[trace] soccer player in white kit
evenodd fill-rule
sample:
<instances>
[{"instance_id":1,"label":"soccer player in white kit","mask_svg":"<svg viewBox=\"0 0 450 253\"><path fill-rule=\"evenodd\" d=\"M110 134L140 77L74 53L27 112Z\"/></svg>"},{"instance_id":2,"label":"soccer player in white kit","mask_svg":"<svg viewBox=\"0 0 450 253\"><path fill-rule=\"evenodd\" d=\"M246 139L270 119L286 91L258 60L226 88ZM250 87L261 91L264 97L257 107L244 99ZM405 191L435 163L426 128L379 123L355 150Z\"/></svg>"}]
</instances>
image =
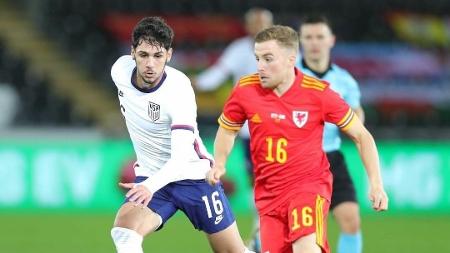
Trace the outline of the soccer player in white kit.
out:
<instances>
[{"instance_id":1,"label":"soccer player in white kit","mask_svg":"<svg viewBox=\"0 0 450 253\"><path fill-rule=\"evenodd\" d=\"M126 200L118 211L111 234L118 253L143 253L142 244L143 237L161 228L166 221L178 210L182 210L196 229L204 231L214 252L231 252L235 253L250 252L246 249L240 236L230 206L221 186L215 187L211 186L205 181L206 173L213 163L201 140L197 129L195 96L189 80L182 72L166 65L172 55L172 47L173 31L160 17L149 17L141 20L133 29L131 55L120 57L114 64L111 70L111 76L117 88L121 108L137 158L135 169L136 178L135 183L120 183L121 186L127 189Z\"/></svg>"},{"instance_id":2,"label":"soccer player in white kit","mask_svg":"<svg viewBox=\"0 0 450 253\"><path fill-rule=\"evenodd\" d=\"M273 15L270 10L257 7L249 9L244 15L245 23L245 27L248 34L247 36L234 40L224 51L216 63L199 74L195 79L194 83L197 89L203 91L210 91L218 88L227 78L231 76L235 85L242 76L252 74L257 72L257 63L255 59L254 48L254 38L258 32L273 25ZM249 175L253 180L253 169L250 151L250 135L247 122L239 133L244 146L245 158L245 166ZM249 244L249 248L257 252L260 252L259 233L259 218L256 217L252 234L252 238Z\"/></svg>"}]
</instances>

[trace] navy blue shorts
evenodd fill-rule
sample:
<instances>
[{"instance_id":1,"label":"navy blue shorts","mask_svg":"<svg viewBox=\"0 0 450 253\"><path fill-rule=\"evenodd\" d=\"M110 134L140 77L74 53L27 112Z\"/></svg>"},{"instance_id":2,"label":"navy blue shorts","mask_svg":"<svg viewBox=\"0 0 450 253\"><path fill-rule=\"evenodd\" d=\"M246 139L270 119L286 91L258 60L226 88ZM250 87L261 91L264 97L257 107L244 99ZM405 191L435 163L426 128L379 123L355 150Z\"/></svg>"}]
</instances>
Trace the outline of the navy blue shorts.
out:
<instances>
[{"instance_id":1,"label":"navy blue shorts","mask_svg":"<svg viewBox=\"0 0 450 253\"><path fill-rule=\"evenodd\" d=\"M151 210L160 215L162 219L162 223L158 230L179 210L185 213L195 228L203 231L209 234L215 233L223 230L230 226L235 220L230 205L221 185L210 186L205 180L183 180L175 182L169 184L154 193L152 198L148 206ZM135 183L140 183L148 177L139 176L135 178Z\"/></svg>"}]
</instances>

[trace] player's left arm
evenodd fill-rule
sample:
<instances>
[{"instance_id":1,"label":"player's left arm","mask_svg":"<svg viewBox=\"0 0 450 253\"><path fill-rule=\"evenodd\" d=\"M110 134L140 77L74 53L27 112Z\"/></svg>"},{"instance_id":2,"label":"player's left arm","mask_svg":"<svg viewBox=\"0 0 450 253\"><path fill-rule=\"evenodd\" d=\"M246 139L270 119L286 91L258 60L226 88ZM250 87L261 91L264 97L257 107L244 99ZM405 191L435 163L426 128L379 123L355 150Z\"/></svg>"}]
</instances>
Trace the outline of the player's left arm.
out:
<instances>
[{"instance_id":1,"label":"player's left arm","mask_svg":"<svg viewBox=\"0 0 450 253\"><path fill-rule=\"evenodd\" d=\"M195 138L193 133L194 129L190 129L186 127L186 129L182 128L172 130L171 137L171 157L161 169L153 175L140 183L118 183L121 187L129 189L126 195L130 202L134 202L136 206L143 203L142 207L147 206L151 199L154 193L169 183L184 179L183 170L187 170L185 164L188 162L187 151L192 148Z\"/></svg>"},{"instance_id":2,"label":"player's left arm","mask_svg":"<svg viewBox=\"0 0 450 253\"><path fill-rule=\"evenodd\" d=\"M386 210L388 207L388 199L384 189L381 175L378 152L374 139L353 110L351 109L349 104L341 98L338 94L327 87L319 94L322 100L324 113L324 120L335 124L354 141L359 152L369 179L370 187L369 197L372 202L373 208L378 211Z\"/></svg>"},{"instance_id":3,"label":"player's left arm","mask_svg":"<svg viewBox=\"0 0 450 253\"><path fill-rule=\"evenodd\" d=\"M381 175L379 159L377 148L374 139L368 130L364 126L360 120L355 116L350 124L341 130L353 140L358 150L367 173L370 185L369 198L372 202L372 206L375 210L380 211L387 210L388 206L388 198L386 192L385 192Z\"/></svg>"},{"instance_id":4,"label":"player's left arm","mask_svg":"<svg viewBox=\"0 0 450 253\"><path fill-rule=\"evenodd\" d=\"M358 118L361 122L362 123L364 124L365 120L365 113L363 108L361 107L363 106L359 106L357 107L352 107L352 109L355 113Z\"/></svg>"},{"instance_id":5,"label":"player's left arm","mask_svg":"<svg viewBox=\"0 0 450 253\"><path fill-rule=\"evenodd\" d=\"M163 166L160 170L150 177L140 183L127 185L130 190L127 194L127 197L132 196L129 200L138 204L144 203L144 207L149 202L153 193L154 193L169 183L186 179L204 178L208 170L197 169L199 170L187 170L187 163L189 163L190 157L195 140L196 112L197 108L195 100L195 96L188 77L181 77L177 88L178 94L182 94L167 108L171 121L171 147L170 158Z\"/></svg>"},{"instance_id":6,"label":"player's left arm","mask_svg":"<svg viewBox=\"0 0 450 253\"><path fill-rule=\"evenodd\" d=\"M161 188L171 182L187 179L203 179L207 171L208 167L200 166L193 167L189 165L196 140L197 112L197 106L194 92L189 79L185 76L180 76L176 89L177 93L180 94L170 105L169 110L169 116L171 120L171 147L170 158L157 174L150 181L153 185L149 185L150 189L155 191Z\"/></svg>"}]
</instances>

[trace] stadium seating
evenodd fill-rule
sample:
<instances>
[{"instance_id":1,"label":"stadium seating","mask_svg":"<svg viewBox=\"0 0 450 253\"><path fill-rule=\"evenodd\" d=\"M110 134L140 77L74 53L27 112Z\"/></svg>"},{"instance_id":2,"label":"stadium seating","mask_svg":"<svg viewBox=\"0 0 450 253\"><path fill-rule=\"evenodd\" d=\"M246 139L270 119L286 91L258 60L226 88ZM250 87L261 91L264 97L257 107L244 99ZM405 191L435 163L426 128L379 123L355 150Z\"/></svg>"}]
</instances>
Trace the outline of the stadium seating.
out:
<instances>
[{"instance_id":1,"label":"stadium seating","mask_svg":"<svg viewBox=\"0 0 450 253\"><path fill-rule=\"evenodd\" d=\"M81 0L60 1L56 0L46 0L30 5L26 0L20 0L15 3L24 8L36 27L42 30L51 39L57 43L59 48L68 54L79 67L84 69L102 85L105 92L113 96L115 92L109 74L109 67L119 55L129 52L129 44L125 44L110 31L115 29L113 23L105 22L107 16L134 15L139 16L163 13L167 17L185 17L188 21L190 16L194 17L220 14L239 21L243 11L250 7L258 5L260 1L218 0L220 1L184 0L149 1L145 0L126 1L116 0L101 0L97 1ZM381 41L387 44L394 40L398 41L384 16L373 13L389 12L389 6L383 2L375 7L364 3L328 3L330 10L336 10L332 13L326 13L332 18L339 42L352 41ZM422 106L415 104L391 101L382 101L362 104L367 112L367 124L376 133L378 128L393 128L406 130L410 127L419 128L433 127L450 129L448 102ZM176 52L174 64L181 58L183 70L193 72L215 60L221 49L230 42L231 37L215 36L223 39L200 40L196 32L191 36L182 36L182 40L176 40ZM266 1L264 7L270 8L275 14L276 22L296 26L303 12L315 10L313 2L287 0L282 2L276 1ZM229 92L229 88L212 93L198 93L200 124L215 122L209 118L217 116L220 104L214 106L210 103L224 100ZM437 2L425 8L449 9L450 7L444 4L437 6ZM75 105L67 101L59 106L64 111ZM46 85L52 87L50 80L44 76L37 79ZM420 1L412 1L408 4L411 11L419 5ZM185 64L190 56L194 56L195 66L190 66ZM348 9L358 9L358 12L348 11L344 19L338 15ZM197 62L202 52L204 59L203 66ZM45 100L45 95L40 95L39 101ZM90 119L79 120L91 124ZM199 29L193 21L194 29ZM51 88L47 95L53 92ZM30 121L33 117L27 117Z\"/></svg>"}]
</instances>

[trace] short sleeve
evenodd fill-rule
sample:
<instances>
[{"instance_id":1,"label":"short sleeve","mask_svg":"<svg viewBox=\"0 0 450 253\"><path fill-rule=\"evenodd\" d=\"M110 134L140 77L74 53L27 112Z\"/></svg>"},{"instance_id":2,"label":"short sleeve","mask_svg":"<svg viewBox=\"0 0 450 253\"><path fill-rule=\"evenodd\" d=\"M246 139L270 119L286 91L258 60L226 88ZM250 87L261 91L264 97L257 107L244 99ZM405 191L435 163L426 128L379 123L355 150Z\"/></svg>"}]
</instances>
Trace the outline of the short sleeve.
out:
<instances>
[{"instance_id":1,"label":"short sleeve","mask_svg":"<svg viewBox=\"0 0 450 253\"><path fill-rule=\"evenodd\" d=\"M323 109L324 120L327 122L333 123L343 130L347 129L353 122L355 115L353 111L349 105L340 97L338 93L337 93L328 87L323 91L322 97Z\"/></svg>"},{"instance_id":2,"label":"short sleeve","mask_svg":"<svg viewBox=\"0 0 450 253\"><path fill-rule=\"evenodd\" d=\"M193 130L196 126L197 111L197 107L195 98L195 94L188 78L181 79L177 86L177 90L175 94L180 94L170 100L174 101L170 105L169 115L171 119L171 123L172 127L176 125L177 126L185 127L187 129L191 129Z\"/></svg>"},{"instance_id":3,"label":"short sleeve","mask_svg":"<svg viewBox=\"0 0 450 253\"><path fill-rule=\"evenodd\" d=\"M246 120L246 115L244 110L240 102L239 95L239 90L240 90L238 86L236 86L230 96L225 103L223 111L221 115L218 120L219 125L226 129L237 131L243 126Z\"/></svg>"},{"instance_id":4,"label":"short sleeve","mask_svg":"<svg viewBox=\"0 0 450 253\"><path fill-rule=\"evenodd\" d=\"M120 68L120 62L121 58L120 58L112 65L111 70L111 78L115 84L118 82L118 77L119 73L118 75Z\"/></svg>"},{"instance_id":5,"label":"short sleeve","mask_svg":"<svg viewBox=\"0 0 450 253\"><path fill-rule=\"evenodd\" d=\"M347 93L344 98L351 108L357 108L361 106L360 100L361 96L360 90L357 81L346 71L345 70L346 75L345 82L347 84L348 90L347 88Z\"/></svg>"},{"instance_id":6,"label":"short sleeve","mask_svg":"<svg viewBox=\"0 0 450 253\"><path fill-rule=\"evenodd\" d=\"M134 61L130 55L125 55L118 58L111 68L111 77L113 81L116 85L117 87L121 82L122 84L123 82L131 80L127 78L130 78L129 74L131 73L135 66L135 62Z\"/></svg>"}]
</instances>

